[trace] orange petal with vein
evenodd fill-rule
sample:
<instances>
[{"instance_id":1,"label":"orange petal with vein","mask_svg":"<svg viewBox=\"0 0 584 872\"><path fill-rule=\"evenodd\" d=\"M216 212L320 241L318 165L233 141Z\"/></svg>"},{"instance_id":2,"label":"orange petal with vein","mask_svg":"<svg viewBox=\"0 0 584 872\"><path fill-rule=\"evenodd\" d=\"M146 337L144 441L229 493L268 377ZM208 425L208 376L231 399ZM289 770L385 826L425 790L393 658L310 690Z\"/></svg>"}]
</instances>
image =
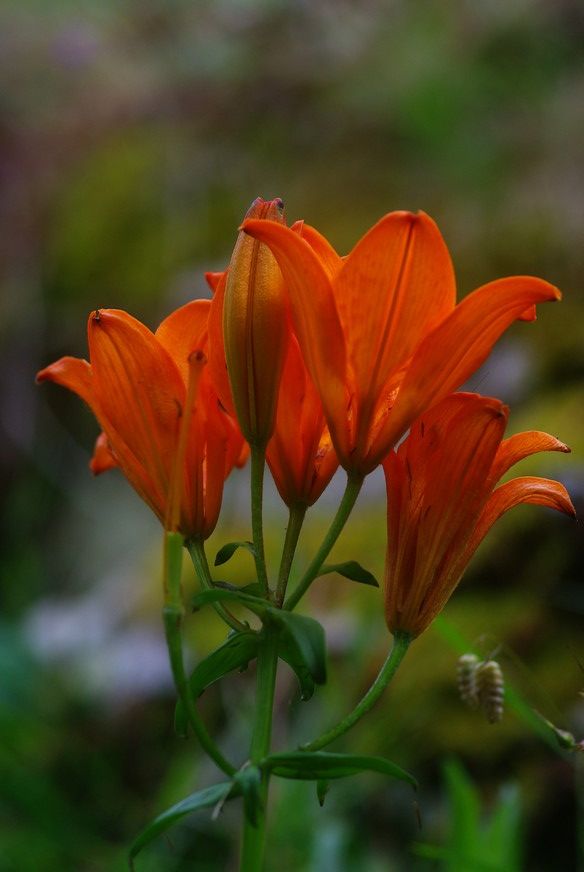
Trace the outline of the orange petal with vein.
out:
<instances>
[{"instance_id":1,"label":"orange petal with vein","mask_svg":"<svg viewBox=\"0 0 584 872\"><path fill-rule=\"evenodd\" d=\"M502 442L497 453L491 472L491 480L495 485L503 475L515 464L529 456L544 451L553 451L565 453L570 453L570 448L555 437L542 431L525 431L512 436Z\"/></svg>"}]
</instances>

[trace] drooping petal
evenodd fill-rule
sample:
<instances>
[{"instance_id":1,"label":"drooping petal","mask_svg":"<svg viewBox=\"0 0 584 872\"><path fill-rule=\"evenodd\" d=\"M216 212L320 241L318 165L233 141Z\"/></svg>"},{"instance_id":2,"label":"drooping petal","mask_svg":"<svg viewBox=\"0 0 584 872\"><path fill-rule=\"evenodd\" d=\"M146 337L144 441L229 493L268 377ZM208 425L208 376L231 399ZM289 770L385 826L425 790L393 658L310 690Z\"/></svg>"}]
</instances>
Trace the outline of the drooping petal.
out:
<instances>
[{"instance_id":1,"label":"drooping petal","mask_svg":"<svg viewBox=\"0 0 584 872\"><path fill-rule=\"evenodd\" d=\"M209 300L197 299L186 304L174 311L165 319L161 323L155 332L155 337L166 350L177 366L186 386L189 376L189 358L192 352L198 349L206 351L207 345L207 325L211 304Z\"/></svg>"},{"instance_id":2,"label":"drooping petal","mask_svg":"<svg viewBox=\"0 0 584 872\"><path fill-rule=\"evenodd\" d=\"M511 508L524 503L545 506L575 517L576 512L566 489L562 484L556 481L537 477L526 476L513 479L501 485L494 490L478 519L463 555L463 567L468 562L479 545L495 522Z\"/></svg>"},{"instance_id":3,"label":"drooping petal","mask_svg":"<svg viewBox=\"0 0 584 872\"><path fill-rule=\"evenodd\" d=\"M95 395L91 366L86 360L65 356L37 373L36 380L38 384L44 381L51 381L76 393L93 411L97 415L97 403Z\"/></svg>"},{"instance_id":4,"label":"drooping petal","mask_svg":"<svg viewBox=\"0 0 584 872\"><path fill-rule=\"evenodd\" d=\"M215 272L207 271L204 275L206 282L213 295L215 293L216 289L224 274L224 272Z\"/></svg>"},{"instance_id":5,"label":"drooping petal","mask_svg":"<svg viewBox=\"0 0 584 872\"><path fill-rule=\"evenodd\" d=\"M288 291L295 329L307 368L319 392L334 442L339 452L348 456L350 447L348 439L345 340L335 302L333 289L327 270L310 244L290 229L271 221L259 220L246 220L242 226L244 231L269 245L280 267Z\"/></svg>"},{"instance_id":6,"label":"drooping petal","mask_svg":"<svg viewBox=\"0 0 584 872\"><path fill-rule=\"evenodd\" d=\"M358 399L359 429L357 435L358 443L365 437L380 390L395 369L403 365L423 337L454 309L456 294L454 272L447 247L435 223L424 213L393 212L383 217L357 244L345 261L335 283L336 302L347 343L347 349L355 380L354 386Z\"/></svg>"},{"instance_id":7,"label":"drooping petal","mask_svg":"<svg viewBox=\"0 0 584 872\"><path fill-rule=\"evenodd\" d=\"M94 448L93 454L89 464L92 473L97 476L110 469L118 467L119 463L111 450L107 436L105 432L101 432L97 438Z\"/></svg>"},{"instance_id":8,"label":"drooping petal","mask_svg":"<svg viewBox=\"0 0 584 872\"><path fill-rule=\"evenodd\" d=\"M496 484L505 473L514 465L523 459L536 453L547 451L570 453L570 448L555 437L542 431L526 431L514 435L504 440L501 444L494 461L490 476L492 483Z\"/></svg>"},{"instance_id":9,"label":"drooping petal","mask_svg":"<svg viewBox=\"0 0 584 872\"><path fill-rule=\"evenodd\" d=\"M159 494L167 496L171 468L177 440L178 426L185 399L185 385L176 365L168 353L145 326L121 310L102 310L89 316L88 335L95 392L100 406L115 432L123 441L141 467L149 473ZM116 454L123 465L118 443L111 437L108 427L104 426Z\"/></svg>"},{"instance_id":10,"label":"drooping petal","mask_svg":"<svg viewBox=\"0 0 584 872\"><path fill-rule=\"evenodd\" d=\"M494 344L505 330L531 306L538 303L560 299L561 295L557 288L540 279L520 276L502 279L482 286L467 297L432 331L424 338L414 353L393 407L376 436L367 458L369 466L373 468L424 409L436 403L445 395L459 387L487 358Z\"/></svg>"}]
</instances>

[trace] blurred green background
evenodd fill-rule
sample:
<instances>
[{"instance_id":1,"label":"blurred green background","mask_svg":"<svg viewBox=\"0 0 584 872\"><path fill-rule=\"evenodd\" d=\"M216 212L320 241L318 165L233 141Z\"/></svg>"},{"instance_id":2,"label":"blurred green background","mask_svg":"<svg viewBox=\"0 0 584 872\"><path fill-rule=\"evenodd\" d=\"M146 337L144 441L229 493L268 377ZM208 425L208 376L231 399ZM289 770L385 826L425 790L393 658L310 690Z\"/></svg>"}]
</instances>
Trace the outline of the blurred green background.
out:
<instances>
[{"instance_id":1,"label":"blurred green background","mask_svg":"<svg viewBox=\"0 0 584 872\"><path fill-rule=\"evenodd\" d=\"M0 467L2 500L0 606L0 872L98 872L124 869L127 844L154 814L216 777L195 747L172 734L173 701L160 621L160 533L156 522L116 472L92 480L87 465L97 425L75 397L52 386L34 387L34 372L64 353L85 356L85 316L95 306L124 308L153 327L174 307L206 292L202 273L227 263L241 217L254 196L284 197L290 222L303 216L345 253L375 220L390 209L425 209L438 223L452 251L462 295L491 278L514 273L539 274L564 290L563 304L542 307L535 325L515 324L469 387L513 403L510 430L547 429L573 446L572 456L539 456L523 463L522 471L564 480L582 514L584 244L584 8L579 0L387 1L377 0L133 0L9 0L0 7L0 225ZM584 799L583 758L562 750L534 712L584 738L582 526L542 509L522 507L492 530L440 624L416 642L386 700L338 746L366 753L387 754L419 778L418 817L410 790L367 775L334 785L322 811L309 784L274 784L268 868L320 872L584 870L581 822ZM327 628L331 679L309 704L300 702L294 679L283 667L277 698L274 744L283 749L312 736L344 714L371 681L389 645L379 592L330 576L314 585L310 608ZM240 809L230 806L215 823L205 814L183 823L137 858L139 872L235 869ZM474 644L484 655L495 649L515 694L501 725L489 726L459 702L455 683L456 655ZM227 752L244 760L253 680L252 668L204 694L201 707ZM360 560L379 576L383 571L384 533L383 483L375 473L334 555ZM209 548L249 534L245 470L233 476L226 491L222 520ZM301 543L298 566L305 564L335 506L343 481L333 481ZM222 640L221 627L206 613L190 623L193 660ZM275 558L286 519L272 489L268 491L271 551ZM243 554L232 561L230 581L251 580L251 566Z\"/></svg>"}]
</instances>

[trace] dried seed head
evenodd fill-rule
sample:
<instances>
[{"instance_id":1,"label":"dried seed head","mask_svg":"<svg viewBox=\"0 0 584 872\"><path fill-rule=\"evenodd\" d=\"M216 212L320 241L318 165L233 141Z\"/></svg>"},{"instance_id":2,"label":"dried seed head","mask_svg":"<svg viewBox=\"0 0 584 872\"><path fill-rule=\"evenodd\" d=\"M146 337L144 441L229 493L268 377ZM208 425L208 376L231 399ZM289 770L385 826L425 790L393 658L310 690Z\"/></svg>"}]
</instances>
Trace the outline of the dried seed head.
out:
<instances>
[{"instance_id":1,"label":"dried seed head","mask_svg":"<svg viewBox=\"0 0 584 872\"><path fill-rule=\"evenodd\" d=\"M504 680L501 668L497 661L489 660L479 664L476 669L476 683L480 705L490 723L496 723L502 720L504 704Z\"/></svg>"},{"instance_id":2,"label":"dried seed head","mask_svg":"<svg viewBox=\"0 0 584 872\"><path fill-rule=\"evenodd\" d=\"M476 669L479 664L479 660L477 656L473 654L465 654L459 657L457 665L457 681L460 698L465 703L472 709L476 709L479 703L476 682Z\"/></svg>"}]
</instances>

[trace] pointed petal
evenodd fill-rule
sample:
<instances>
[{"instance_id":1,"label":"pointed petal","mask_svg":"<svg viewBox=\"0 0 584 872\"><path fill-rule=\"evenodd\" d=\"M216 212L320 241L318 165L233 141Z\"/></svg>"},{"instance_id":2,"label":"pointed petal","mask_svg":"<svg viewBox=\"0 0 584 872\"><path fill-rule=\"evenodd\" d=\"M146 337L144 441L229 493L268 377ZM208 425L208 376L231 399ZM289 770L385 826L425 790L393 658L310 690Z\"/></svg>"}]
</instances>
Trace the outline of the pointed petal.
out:
<instances>
[{"instance_id":1,"label":"pointed petal","mask_svg":"<svg viewBox=\"0 0 584 872\"><path fill-rule=\"evenodd\" d=\"M207 271L204 275L206 281L210 289L213 295L219 283L225 272L215 272Z\"/></svg>"},{"instance_id":2,"label":"pointed petal","mask_svg":"<svg viewBox=\"0 0 584 872\"><path fill-rule=\"evenodd\" d=\"M94 448L94 452L89 464L91 472L96 476L108 470L119 466L118 462L110 448L107 436L103 431L97 438Z\"/></svg>"},{"instance_id":3,"label":"pointed petal","mask_svg":"<svg viewBox=\"0 0 584 872\"><path fill-rule=\"evenodd\" d=\"M376 437L368 458L372 463L381 459L421 412L461 385L487 358L493 346L502 333L533 304L561 299L560 291L540 278L518 276L502 279L483 286L467 296L439 326L424 338L414 353L393 408Z\"/></svg>"},{"instance_id":4,"label":"pointed petal","mask_svg":"<svg viewBox=\"0 0 584 872\"><path fill-rule=\"evenodd\" d=\"M167 352L147 328L126 313L119 310L102 310L90 316L88 327L90 354L96 395L100 405L116 433L123 441L142 469L147 471L155 484L158 494L167 497L170 473L177 440L178 426L185 399L185 386L179 371ZM123 467L124 463L117 441L110 437L110 442Z\"/></svg>"},{"instance_id":5,"label":"pointed petal","mask_svg":"<svg viewBox=\"0 0 584 872\"><path fill-rule=\"evenodd\" d=\"M206 352L207 348L207 324L212 301L197 299L186 304L171 313L159 326L154 335L175 362L183 378L185 386L188 382L189 372L189 358L192 352L199 349Z\"/></svg>"},{"instance_id":6,"label":"pointed petal","mask_svg":"<svg viewBox=\"0 0 584 872\"><path fill-rule=\"evenodd\" d=\"M303 222L297 222L303 224L297 231L302 238L307 242L316 254L328 275L331 280L338 274L343 264L343 260L324 236L317 231L314 227ZM290 229L295 230L296 224Z\"/></svg>"},{"instance_id":7,"label":"pointed petal","mask_svg":"<svg viewBox=\"0 0 584 872\"><path fill-rule=\"evenodd\" d=\"M346 372L345 340L335 303L333 289L326 269L311 246L296 233L280 224L265 220L246 220L242 226L244 231L266 243L271 249L281 269L288 291L296 334L298 338L306 365L321 397L333 439L341 453L348 454Z\"/></svg>"},{"instance_id":8,"label":"pointed petal","mask_svg":"<svg viewBox=\"0 0 584 872\"><path fill-rule=\"evenodd\" d=\"M66 356L38 372L36 378L37 384L46 381L51 381L70 390L78 395L92 410L96 414L96 402L91 367L89 363L82 359Z\"/></svg>"},{"instance_id":9,"label":"pointed petal","mask_svg":"<svg viewBox=\"0 0 584 872\"><path fill-rule=\"evenodd\" d=\"M536 453L544 451L554 451L566 453L570 453L570 448L552 435L539 431L526 431L512 436L502 442L495 458L491 472L491 481L495 483L514 465L523 459Z\"/></svg>"},{"instance_id":10,"label":"pointed petal","mask_svg":"<svg viewBox=\"0 0 584 872\"><path fill-rule=\"evenodd\" d=\"M556 481L535 477L519 477L501 485L492 493L479 518L464 553L464 565L468 562L480 543L497 520L510 509L523 503L527 504L540 505L555 509L572 517L576 517L576 512L566 489L562 484Z\"/></svg>"},{"instance_id":11,"label":"pointed petal","mask_svg":"<svg viewBox=\"0 0 584 872\"><path fill-rule=\"evenodd\" d=\"M383 217L357 244L346 259L335 284L336 301L347 342L348 354L355 374L356 390L365 415L371 415L381 387L386 383L393 370L403 365L423 337L446 317L454 308L456 294L454 273L448 249L435 223L424 213L393 212ZM368 425L367 419L362 425L365 431Z\"/></svg>"}]
</instances>

